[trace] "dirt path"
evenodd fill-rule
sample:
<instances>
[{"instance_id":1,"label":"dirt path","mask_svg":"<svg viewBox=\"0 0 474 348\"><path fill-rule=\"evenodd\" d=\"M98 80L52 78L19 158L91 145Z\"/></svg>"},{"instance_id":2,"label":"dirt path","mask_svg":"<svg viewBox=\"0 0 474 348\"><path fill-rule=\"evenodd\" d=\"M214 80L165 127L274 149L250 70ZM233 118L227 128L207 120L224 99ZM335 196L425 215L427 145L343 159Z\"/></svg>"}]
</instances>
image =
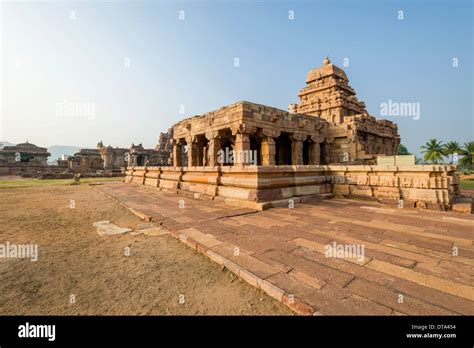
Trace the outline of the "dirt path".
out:
<instances>
[{"instance_id":1,"label":"dirt path","mask_svg":"<svg viewBox=\"0 0 474 348\"><path fill-rule=\"evenodd\" d=\"M91 224L100 220L110 220L119 226L135 228L140 220L118 204L85 185L5 189L0 189L0 244L38 244L39 260L33 263L30 259L0 258L0 314L59 315L77 314L88 315L193 315L198 314L254 315L293 314L287 308L260 291L241 281L226 270L222 270L206 258L169 236L152 237L124 235L100 237ZM127 246L131 255L126 256Z\"/></svg>"}]
</instances>

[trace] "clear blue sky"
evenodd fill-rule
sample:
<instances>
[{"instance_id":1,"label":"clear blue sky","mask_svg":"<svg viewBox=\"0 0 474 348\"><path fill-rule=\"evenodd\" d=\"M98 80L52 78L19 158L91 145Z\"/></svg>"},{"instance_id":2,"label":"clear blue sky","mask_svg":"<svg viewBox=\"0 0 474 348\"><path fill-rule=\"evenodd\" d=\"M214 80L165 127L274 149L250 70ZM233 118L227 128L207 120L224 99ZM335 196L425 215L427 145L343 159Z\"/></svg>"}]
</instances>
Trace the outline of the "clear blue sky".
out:
<instances>
[{"instance_id":1,"label":"clear blue sky","mask_svg":"<svg viewBox=\"0 0 474 348\"><path fill-rule=\"evenodd\" d=\"M353 87L372 115L379 117L380 104L389 100L401 102L417 102L421 104L421 118L388 118L398 123L403 143L414 153L429 137L464 142L474 139L473 110L473 1L445 1L172 1L144 1L124 2L84 1L12 2L2 3L2 99L0 139L16 143L28 140L41 146L60 145L94 146L100 140L115 146L128 146L133 142L154 148L159 134L181 118L204 113L239 100L246 100L286 109L289 103L298 102L297 93L303 87L307 72L328 55L334 64L343 67L343 58L349 58L349 66L344 68ZM57 113L57 104L65 101L79 103L95 103L95 117L66 117ZM179 10L185 10L185 20L179 20ZM294 10L295 20L288 20L289 10ZM404 20L398 20L398 10L404 10ZM460 65L454 69L451 61L457 57ZM185 115L179 115L180 105L184 105ZM236 56L241 65L233 67Z\"/></svg>"}]
</instances>

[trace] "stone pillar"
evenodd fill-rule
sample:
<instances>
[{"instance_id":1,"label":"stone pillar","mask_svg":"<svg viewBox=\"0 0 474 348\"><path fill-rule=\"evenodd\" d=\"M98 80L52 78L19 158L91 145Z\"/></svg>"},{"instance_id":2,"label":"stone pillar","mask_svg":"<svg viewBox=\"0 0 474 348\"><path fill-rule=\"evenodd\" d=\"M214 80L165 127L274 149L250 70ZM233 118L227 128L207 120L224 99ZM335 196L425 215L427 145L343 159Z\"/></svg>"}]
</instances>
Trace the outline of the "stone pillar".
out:
<instances>
[{"instance_id":1,"label":"stone pillar","mask_svg":"<svg viewBox=\"0 0 474 348\"><path fill-rule=\"evenodd\" d=\"M321 152L321 148L319 143L317 142L313 142L309 147L309 164L312 165L318 165L320 164Z\"/></svg>"},{"instance_id":2,"label":"stone pillar","mask_svg":"<svg viewBox=\"0 0 474 348\"><path fill-rule=\"evenodd\" d=\"M104 161L104 169L108 169L113 167L113 155L110 151L106 151L102 156L102 157Z\"/></svg>"},{"instance_id":3,"label":"stone pillar","mask_svg":"<svg viewBox=\"0 0 474 348\"><path fill-rule=\"evenodd\" d=\"M303 140L307 137L301 134L294 133L290 138L292 141L291 147L292 155L292 165L302 165L303 163Z\"/></svg>"},{"instance_id":4,"label":"stone pillar","mask_svg":"<svg viewBox=\"0 0 474 348\"><path fill-rule=\"evenodd\" d=\"M182 148L178 140L173 140L173 166L178 167L182 166Z\"/></svg>"},{"instance_id":5,"label":"stone pillar","mask_svg":"<svg viewBox=\"0 0 474 348\"><path fill-rule=\"evenodd\" d=\"M195 163L194 166L203 166L205 165L205 161L203 161L203 157L204 149L202 142L196 137L195 136L194 150L193 148L194 154L194 158L193 163Z\"/></svg>"},{"instance_id":6,"label":"stone pillar","mask_svg":"<svg viewBox=\"0 0 474 348\"><path fill-rule=\"evenodd\" d=\"M261 161L262 165L276 165L275 154L276 156L276 149L275 138L278 138L282 132L272 129L261 129L257 134L257 136L262 138L261 145L261 155L262 159Z\"/></svg>"},{"instance_id":7,"label":"stone pillar","mask_svg":"<svg viewBox=\"0 0 474 348\"><path fill-rule=\"evenodd\" d=\"M197 166L200 164L199 161L200 155L198 147L198 144L195 142L193 142L191 147L192 149L192 159L191 157L192 163L191 161L192 166ZM188 147L189 149L189 146Z\"/></svg>"},{"instance_id":8,"label":"stone pillar","mask_svg":"<svg viewBox=\"0 0 474 348\"><path fill-rule=\"evenodd\" d=\"M186 137L187 145L187 163L188 167L195 166L199 165L198 164L197 158L198 152L197 145L193 138L192 137L188 137L187 139Z\"/></svg>"},{"instance_id":9,"label":"stone pillar","mask_svg":"<svg viewBox=\"0 0 474 348\"><path fill-rule=\"evenodd\" d=\"M201 158L202 162L202 166L208 166L208 148L209 147L206 146L202 147Z\"/></svg>"},{"instance_id":10,"label":"stone pillar","mask_svg":"<svg viewBox=\"0 0 474 348\"><path fill-rule=\"evenodd\" d=\"M324 164L335 163L341 162L336 158L332 158L330 150L330 146L334 146L334 138L332 137L326 137L319 142L321 151L320 164Z\"/></svg>"},{"instance_id":11,"label":"stone pillar","mask_svg":"<svg viewBox=\"0 0 474 348\"><path fill-rule=\"evenodd\" d=\"M115 152L114 161L114 167L117 168L121 168L125 166L125 153L124 153L120 151L116 153Z\"/></svg>"},{"instance_id":12,"label":"stone pillar","mask_svg":"<svg viewBox=\"0 0 474 348\"><path fill-rule=\"evenodd\" d=\"M350 136L348 136L348 162L354 162L357 158L357 151L358 139L355 132L354 130Z\"/></svg>"},{"instance_id":13,"label":"stone pillar","mask_svg":"<svg viewBox=\"0 0 474 348\"><path fill-rule=\"evenodd\" d=\"M220 148L220 139L218 135L217 131L206 132L206 137L208 140L208 151L207 149L208 155L208 166L216 166L220 165L218 162L218 152Z\"/></svg>"},{"instance_id":14,"label":"stone pillar","mask_svg":"<svg viewBox=\"0 0 474 348\"><path fill-rule=\"evenodd\" d=\"M235 142L233 150L234 165L246 165L250 164L250 135L245 133L237 133Z\"/></svg>"},{"instance_id":15,"label":"stone pillar","mask_svg":"<svg viewBox=\"0 0 474 348\"><path fill-rule=\"evenodd\" d=\"M267 136L262 139L262 149L261 153L262 157L262 165L275 165L275 157L276 151L275 140L271 137Z\"/></svg>"},{"instance_id":16,"label":"stone pillar","mask_svg":"<svg viewBox=\"0 0 474 348\"><path fill-rule=\"evenodd\" d=\"M292 140L292 165L302 165L303 163L303 141L299 140Z\"/></svg>"}]
</instances>

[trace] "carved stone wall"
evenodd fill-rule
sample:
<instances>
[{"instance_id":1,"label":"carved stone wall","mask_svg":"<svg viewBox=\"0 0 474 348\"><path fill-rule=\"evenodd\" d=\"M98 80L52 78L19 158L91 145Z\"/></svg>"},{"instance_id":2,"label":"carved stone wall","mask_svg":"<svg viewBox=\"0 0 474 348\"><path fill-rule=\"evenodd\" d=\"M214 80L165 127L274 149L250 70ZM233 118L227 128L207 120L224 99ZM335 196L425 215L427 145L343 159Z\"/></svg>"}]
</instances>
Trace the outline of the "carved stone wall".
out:
<instances>
[{"instance_id":1,"label":"carved stone wall","mask_svg":"<svg viewBox=\"0 0 474 348\"><path fill-rule=\"evenodd\" d=\"M416 207L446 210L451 208L455 196L459 193L458 179L455 173L455 166L371 166L310 165L306 166L271 166L187 167L129 167L126 176L126 183L136 183L179 192L197 198L206 196L227 202L257 209L264 209L274 206L290 204L290 200L297 203L306 199L320 199L335 195L363 197L384 200L398 201L402 200L404 207Z\"/></svg>"},{"instance_id":2,"label":"carved stone wall","mask_svg":"<svg viewBox=\"0 0 474 348\"><path fill-rule=\"evenodd\" d=\"M402 201L404 205L426 208L438 208L444 210L451 208L455 196L459 195L459 180L455 173L456 167L452 165L423 165L403 166L381 165L368 166L364 165L354 165L342 166L330 165L330 171L333 177L333 194L347 196L359 196L382 199Z\"/></svg>"}]
</instances>

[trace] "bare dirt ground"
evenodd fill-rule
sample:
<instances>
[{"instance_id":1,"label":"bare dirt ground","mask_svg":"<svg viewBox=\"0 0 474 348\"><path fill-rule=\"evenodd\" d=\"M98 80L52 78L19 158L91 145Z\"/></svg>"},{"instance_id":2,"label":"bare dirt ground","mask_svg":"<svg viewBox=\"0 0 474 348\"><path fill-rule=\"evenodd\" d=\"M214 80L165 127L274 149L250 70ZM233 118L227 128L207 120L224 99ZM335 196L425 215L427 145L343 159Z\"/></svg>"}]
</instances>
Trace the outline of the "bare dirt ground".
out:
<instances>
[{"instance_id":1,"label":"bare dirt ground","mask_svg":"<svg viewBox=\"0 0 474 348\"><path fill-rule=\"evenodd\" d=\"M134 236L128 234L100 237L92 224L100 220L109 220L122 227L136 228L140 220L118 204L85 184L78 186L64 186L0 189L0 244L38 244L39 252L38 261L33 262L29 259L0 258L0 315L210 315L214 314L235 315L275 315L292 314L290 310L264 293L243 282L226 270L222 270L206 258L169 236L150 237L142 235ZM76 208L70 208L72 199ZM128 246L131 254L125 255Z\"/></svg>"}]
</instances>

